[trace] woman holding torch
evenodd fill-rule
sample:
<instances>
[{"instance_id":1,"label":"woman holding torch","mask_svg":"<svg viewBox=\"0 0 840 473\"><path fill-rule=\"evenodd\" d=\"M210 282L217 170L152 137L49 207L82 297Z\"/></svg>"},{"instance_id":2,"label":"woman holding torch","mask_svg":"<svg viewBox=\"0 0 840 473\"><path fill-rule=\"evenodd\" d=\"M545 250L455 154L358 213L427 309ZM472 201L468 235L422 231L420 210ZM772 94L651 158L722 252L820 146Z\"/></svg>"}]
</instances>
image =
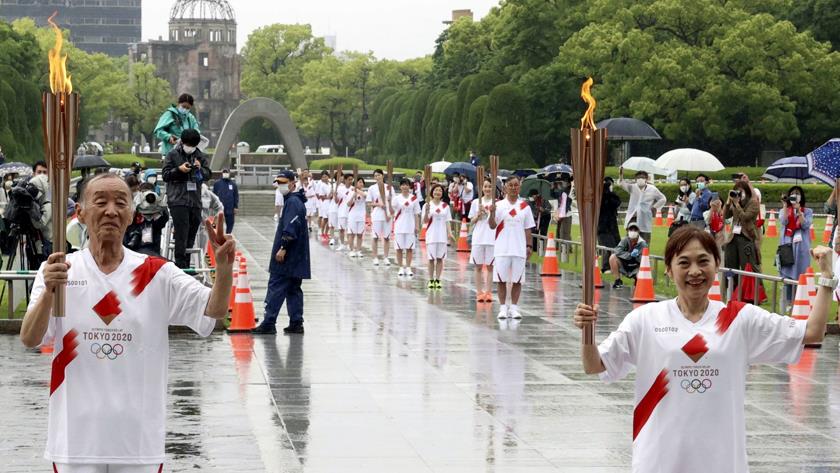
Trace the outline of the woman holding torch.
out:
<instances>
[{"instance_id":1,"label":"woman holding torch","mask_svg":"<svg viewBox=\"0 0 840 473\"><path fill-rule=\"evenodd\" d=\"M770 313L759 307L736 301L727 304L707 299L720 264L718 246L710 234L694 226L683 226L671 236L665 250L666 272L677 287L677 298L642 306L631 312L613 333L599 345L582 344L582 359L586 374L598 374L604 382L613 382L625 377L632 367L636 368L633 428L633 472L748 472L744 409L745 382L750 365L761 363L796 363L805 345L823 341L833 288L838 285L832 271L830 248L818 247L811 252L822 270L816 302L807 320L798 320ZM582 329L596 322L598 308L579 303L574 316L574 324Z\"/></svg>"},{"instance_id":2,"label":"woman holding torch","mask_svg":"<svg viewBox=\"0 0 840 473\"><path fill-rule=\"evenodd\" d=\"M473 226L472 243L470 261L474 266L477 296L477 302L492 302L492 282L494 255L495 233L488 225L490 210L495 202L493 184L490 180L483 180L481 197L475 199L470 206L469 218Z\"/></svg>"},{"instance_id":3,"label":"woman holding torch","mask_svg":"<svg viewBox=\"0 0 840 473\"><path fill-rule=\"evenodd\" d=\"M428 289L442 289L440 280L447 252L447 243L453 240L453 234L450 226L451 214L449 206L442 199L444 192L444 186L435 183L431 188L429 201L425 205L423 211L423 222L426 226L426 242L429 277Z\"/></svg>"}]
</instances>

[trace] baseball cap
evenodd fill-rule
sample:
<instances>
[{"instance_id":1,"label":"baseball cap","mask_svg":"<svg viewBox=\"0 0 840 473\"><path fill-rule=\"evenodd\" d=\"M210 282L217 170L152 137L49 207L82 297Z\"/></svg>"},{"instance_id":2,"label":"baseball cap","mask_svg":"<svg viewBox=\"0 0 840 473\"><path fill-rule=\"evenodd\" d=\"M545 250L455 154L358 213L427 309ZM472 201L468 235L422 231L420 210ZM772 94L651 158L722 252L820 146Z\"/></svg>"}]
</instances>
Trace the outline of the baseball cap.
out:
<instances>
[{"instance_id":1,"label":"baseball cap","mask_svg":"<svg viewBox=\"0 0 840 473\"><path fill-rule=\"evenodd\" d=\"M639 228L636 222L634 221L629 222L626 227L627 230L634 229L639 230Z\"/></svg>"},{"instance_id":2,"label":"baseball cap","mask_svg":"<svg viewBox=\"0 0 840 473\"><path fill-rule=\"evenodd\" d=\"M291 181L295 179L295 174L294 172L290 170L285 170L287 171L282 171L278 173L275 179L276 180L282 178L284 178Z\"/></svg>"}]
</instances>

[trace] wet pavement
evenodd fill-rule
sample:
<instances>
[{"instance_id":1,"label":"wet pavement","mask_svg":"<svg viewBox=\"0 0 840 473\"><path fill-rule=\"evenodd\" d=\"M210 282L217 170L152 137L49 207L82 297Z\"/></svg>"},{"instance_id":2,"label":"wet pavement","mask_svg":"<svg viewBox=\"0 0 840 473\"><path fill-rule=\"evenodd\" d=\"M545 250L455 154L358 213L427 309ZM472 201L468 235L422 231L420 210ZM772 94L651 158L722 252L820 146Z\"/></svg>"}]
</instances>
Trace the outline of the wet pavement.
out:
<instances>
[{"instance_id":1,"label":"wet pavement","mask_svg":"<svg viewBox=\"0 0 840 473\"><path fill-rule=\"evenodd\" d=\"M582 372L579 357L579 331L570 324L571 309L582 294L574 275L541 279L531 267L521 302L523 320L499 322L495 317L498 305L476 304L467 255L451 253L444 272L444 291L428 292L422 267L413 280L396 280L396 268L374 268L369 257L357 263L319 244L312 244L313 280L305 283L306 336L213 335L206 340L184 335L173 336L171 347L167 471L266 472L622 472L629 471L633 407L632 378L609 386ZM751 472L840 472L840 369L836 337L829 337L821 350L807 350L798 365L755 366L748 377L746 412ZM16 337L0 336L0 349L5 355L0 362L0 459L0 471L46 471L42 455L45 438L49 358L23 349ZM248 259L256 310L260 315L274 224L270 217L247 217L237 220L236 233ZM599 293L603 314L596 338L601 341L631 308L628 289Z\"/></svg>"}]
</instances>

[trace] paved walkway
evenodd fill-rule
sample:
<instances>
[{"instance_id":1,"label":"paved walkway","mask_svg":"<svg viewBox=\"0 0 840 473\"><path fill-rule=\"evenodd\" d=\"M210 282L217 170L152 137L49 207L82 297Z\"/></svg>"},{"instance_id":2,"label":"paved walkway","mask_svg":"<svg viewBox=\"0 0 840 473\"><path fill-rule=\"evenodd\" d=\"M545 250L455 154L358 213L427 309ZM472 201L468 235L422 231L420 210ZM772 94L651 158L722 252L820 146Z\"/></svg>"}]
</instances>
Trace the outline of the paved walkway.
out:
<instances>
[{"instance_id":1,"label":"paved walkway","mask_svg":"<svg viewBox=\"0 0 840 473\"><path fill-rule=\"evenodd\" d=\"M306 284L306 335L302 337L264 337L215 335L205 341L182 335L171 340L170 407L168 434L169 471L256 472L577 472L629 472L631 436L632 380L606 385L580 371L579 334L568 318L581 293L574 276L558 279L540 278L531 270L523 296L523 321L496 321L497 305L476 307L466 255L451 255L444 274L445 290L429 294L422 270L413 281L396 281L396 268L373 268L368 257L360 265L316 243L312 249L314 279ZM828 340L822 350L809 350L797 366L762 366L751 369L747 391L747 430L752 472L840 472L840 368L836 336ZM1 471L44 471L43 451L49 359L23 349L15 337L0 337L0 350L7 354L0 362ZM239 218L236 232L249 260L249 274L260 314L274 224L270 217ZM597 336L600 341L630 309L629 290L605 290L600 295L605 314Z\"/></svg>"}]
</instances>

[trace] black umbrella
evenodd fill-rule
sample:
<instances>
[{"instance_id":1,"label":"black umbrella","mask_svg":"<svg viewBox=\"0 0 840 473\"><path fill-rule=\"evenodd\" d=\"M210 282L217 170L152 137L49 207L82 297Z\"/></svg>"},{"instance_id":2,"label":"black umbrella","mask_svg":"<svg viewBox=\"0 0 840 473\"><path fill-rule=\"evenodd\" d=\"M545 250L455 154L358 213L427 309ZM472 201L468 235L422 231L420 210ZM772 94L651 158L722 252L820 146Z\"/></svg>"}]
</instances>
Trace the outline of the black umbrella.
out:
<instances>
[{"instance_id":1,"label":"black umbrella","mask_svg":"<svg viewBox=\"0 0 840 473\"><path fill-rule=\"evenodd\" d=\"M73 170L79 170L95 168L108 167L112 166L101 156L95 155L81 155L76 157L73 163Z\"/></svg>"},{"instance_id":2,"label":"black umbrella","mask_svg":"<svg viewBox=\"0 0 840 473\"><path fill-rule=\"evenodd\" d=\"M457 162L452 164L444 170L444 174L448 177L456 173L460 175L465 175L470 181L475 182L476 180L476 167L469 163L465 162Z\"/></svg>"},{"instance_id":3,"label":"black umbrella","mask_svg":"<svg viewBox=\"0 0 840 473\"><path fill-rule=\"evenodd\" d=\"M599 129L607 128L608 132L608 139L616 141L655 140L660 140L661 136L650 125L643 121L638 119L626 117L620 117L616 118L611 118L600 121L595 125Z\"/></svg>"},{"instance_id":4,"label":"black umbrella","mask_svg":"<svg viewBox=\"0 0 840 473\"><path fill-rule=\"evenodd\" d=\"M0 165L0 176L4 176L7 174L16 174L21 175L28 176L32 174L32 169L31 165L25 163L19 162L11 162Z\"/></svg>"}]
</instances>

